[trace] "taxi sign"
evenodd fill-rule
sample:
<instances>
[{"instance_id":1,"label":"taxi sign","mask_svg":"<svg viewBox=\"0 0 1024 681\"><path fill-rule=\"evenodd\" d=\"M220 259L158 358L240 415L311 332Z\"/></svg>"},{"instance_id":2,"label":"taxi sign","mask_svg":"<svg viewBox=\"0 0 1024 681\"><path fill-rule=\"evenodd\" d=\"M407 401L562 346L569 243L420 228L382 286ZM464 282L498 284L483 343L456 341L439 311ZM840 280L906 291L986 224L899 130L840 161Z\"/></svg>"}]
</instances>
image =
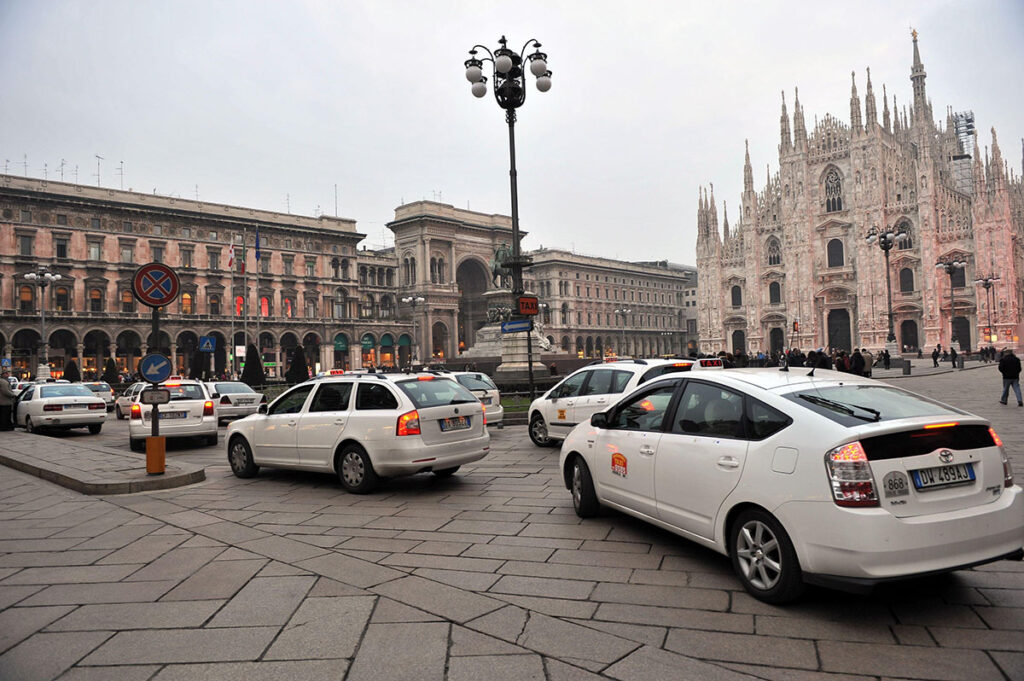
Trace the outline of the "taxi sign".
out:
<instances>
[{"instance_id":1,"label":"taxi sign","mask_svg":"<svg viewBox=\"0 0 1024 681\"><path fill-rule=\"evenodd\" d=\"M150 405L166 404L170 402L170 391L163 388L152 388L143 390L140 394L139 399L140 403Z\"/></svg>"},{"instance_id":2,"label":"taxi sign","mask_svg":"<svg viewBox=\"0 0 1024 681\"><path fill-rule=\"evenodd\" d=\"M539 299L534 296L520 296L518 299L518 313L521 315L535 315L539 314Z\"/></svg>"},{"instance_id":3,"label":"taxi sign","mask_svg":"<svg viewBox=\"0 0 1024 681\"><path fill-rule=\"evenodd\" d=\"M132 293L141 303L154 308L168 305L177 298L180 290L180 282L175 272L165 264L159 263L149 263L138 268L135 273L132 280Z\"/></svg>"}]
</instances>

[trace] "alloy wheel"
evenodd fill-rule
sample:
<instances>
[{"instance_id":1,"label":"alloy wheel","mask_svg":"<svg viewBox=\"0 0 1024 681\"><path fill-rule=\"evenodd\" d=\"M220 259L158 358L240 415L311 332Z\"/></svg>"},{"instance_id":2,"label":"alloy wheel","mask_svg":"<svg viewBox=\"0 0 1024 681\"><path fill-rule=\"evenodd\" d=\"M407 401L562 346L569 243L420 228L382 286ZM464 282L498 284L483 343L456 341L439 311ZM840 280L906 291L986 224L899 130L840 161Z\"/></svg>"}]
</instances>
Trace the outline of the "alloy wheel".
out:
<instances>
[{"instance_id":1,"label":"alloy wheel","mask_svg":"<svg viewBox=\"0 0 1024 681\"><path fill-rule=\"evenodd\" d=\"M745 577L754 587L764 590L770 590L780 581L783 569L782 553L778 539L769 526L759 520L751 520L742 526L737 537L736 554L740 567Z\"/></svg>"}]
</instances>

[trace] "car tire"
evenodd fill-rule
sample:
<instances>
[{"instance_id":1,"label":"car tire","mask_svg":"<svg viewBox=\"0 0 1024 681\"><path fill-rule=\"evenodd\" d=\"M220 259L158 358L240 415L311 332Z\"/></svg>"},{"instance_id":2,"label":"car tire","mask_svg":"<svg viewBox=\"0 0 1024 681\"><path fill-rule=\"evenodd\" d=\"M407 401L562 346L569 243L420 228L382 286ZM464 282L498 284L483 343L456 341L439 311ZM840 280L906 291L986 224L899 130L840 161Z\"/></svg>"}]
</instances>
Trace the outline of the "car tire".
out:
<instances>
[{"instance_id":1,"label":"car tire","mask_svg":"<svg viewBox=\"0 0 1024 681\"><path fill-rule=\"evenodd\" d=\"M570 477L570 488L574 510L578 517L583 518L594 517L599 512L600 506L589 469L582 456L577 455L571 460Z\"/></svg>"},{"instance_id":2,"label":"car tire","mask_svg":"<svg viewBox=\"0 0 1024 681\"><path fill-rule=\"evenodd\" d=\"M432 471L434 475L440 478L447 478L453 476L460 468L460 466L453 466L455 467L446 468Z\"/></svg>"},{"instance_id":3,"label":"car tire","mask_svg":"<svg viewBox=\"0 0 1024 681\"><path fill-rule=\"evenodd\" d=\"M348 445L340 453L337 458L336 469L341 484L348 492L356 494L365 494L371 492L378 486L380 478L376 473L368 455L359 445Z\"/></svg>"},{"instance_id":4,"label":"car tire","mask_svg":"<svg viewBox=\"0 0 1024 681\"><path fill-rule=\"evenodd\" d=\"M757 599L770 604L783 604L797 599L804 590L801 568L791 541L783 527L774 516L764 510L752 508L742 512L732 524L729 540L729 551L734 569L747 592Z\"/></svg>"},{"instance_id":5,"label":"car tire","mask_svg":"<svg viewBox=\"0 0 1024 681\"><path fill-rule=\"evenodd\" d=\"M251 448L245 439L239 436L232 439L228 451L228 458L229 464L235 476L241 478L250 478L255 476L259 470L259 466L254 463Z\"/></svg>"},{"instance_id":6,"label":"car tire","mask_svg":"<svg viewBox=\"0 0 1024 681\"><path fill-rule=\"evenodd\" d=\"M530 420L528 431L531 440L537 447L551 447L556 444L549 435L547 426L542 415L535 413Z\"/></svg>"},{"instance_id":7,"label":"car tire","mask_svg":"<svg viewBox=\"0 0 1024 681\"><path fill-rule=\"evenodd\" d=\"M30 417L26 415L25 422L25 427L26 433L38 433L40 430L33 425Z\"/></svg>"},{"instance_id":8,"label":"car tire","mask_svg":"<svg viewBox=\"0 0 1024 681\"><path fill-rule=\"evenodd\" d=\"M214 434L205 436L205 444L208 446L217 446L218 442L218 434Z\"/></svg>"},{"instance_id":9,"label":"car tire","mask_svg":"<svg viewBox=\"0 0 1024 681\"><path fill-rule=\"evenodd\" d=\"M89 433L95 435L100 433L102 429L102 424L90 424L88 428Z\"/></svg>"},{"instance_id":10,"label":"car tire","mask_svg":"<svg viewBox=\"0 0 1024 681\"><path fill-rule=\"evenodd\" d=\"M145 440L137 438L130 438L129 443L131 450L137 452L145 452Z\"/></svg>"},{"instance_id":11,"label":"car tire","mask_svg":"<svg viewBox=\"0 0 1024 681\"><path fill-rule=\"evenodd\" d=\"M116 416L118 420L123 420L125 419L125 415L123 413L119 404L115 404L115 410Z\"/></svg>"}]
</instances>

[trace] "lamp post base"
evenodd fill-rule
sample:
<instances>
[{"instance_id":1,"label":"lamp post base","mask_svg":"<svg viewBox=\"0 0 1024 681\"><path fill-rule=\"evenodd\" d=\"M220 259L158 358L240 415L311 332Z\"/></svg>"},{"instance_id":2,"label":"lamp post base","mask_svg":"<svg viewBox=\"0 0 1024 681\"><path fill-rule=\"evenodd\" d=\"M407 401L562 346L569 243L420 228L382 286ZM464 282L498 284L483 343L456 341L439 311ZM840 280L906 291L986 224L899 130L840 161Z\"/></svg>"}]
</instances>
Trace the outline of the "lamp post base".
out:
<instances>
[{"instance_id":1,"label":"lamp post base","mask_svg":"<svg viewBox=\"0 0 1024 681\"><path fill-rule=\"evenodd\" d=\"M50 368L49 364L41 363L37 367L35 376L36 380L47 380L52 377Z\"/></svg>"}]
</instances>

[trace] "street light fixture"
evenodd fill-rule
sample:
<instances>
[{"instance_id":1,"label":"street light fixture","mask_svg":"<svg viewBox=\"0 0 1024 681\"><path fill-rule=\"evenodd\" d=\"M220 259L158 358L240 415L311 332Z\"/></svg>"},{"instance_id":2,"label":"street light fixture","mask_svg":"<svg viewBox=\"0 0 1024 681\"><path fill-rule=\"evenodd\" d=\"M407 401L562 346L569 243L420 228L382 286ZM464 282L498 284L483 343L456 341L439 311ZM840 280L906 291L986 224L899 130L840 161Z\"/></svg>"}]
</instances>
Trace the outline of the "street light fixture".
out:
<instances>
[{"instance_id":1,"label":"street light fixture","mask_svg":"<svg viewBox=\"0 0 1024 681\"><path fill-rule=\"evenodd\" d=\"M955 312L953 278L957 270L966 268L967 262L954 256L943 258L936 263L936 269L943 270L949 276L950 284L950 302L951 300L950 313L951 330L950 347L956 341L955 334L954 318Z\"/></svg>"},{"instance_id":2,"label":"street light fixture","mask_svg":"<svg viewBox=\"0 0 1024 681\"><path fill-rule=\"evenodd\" d=\"M49 378L48 343L45 327L45 315L46 287L52 283L61 280L61 275L52 273L46 265L40 265L35 272L29 272L24 275L25 279L39 287L39 291L41 323L41 356L37 367L36 378ZM45 376L41 370L45 367Z\"/></svg>"},{"instance_id":3,"label":"street light fixture","mask_svg":"<svg viewBox=\"0 0 1024 681\"><path fill-rule=\"evenodd\" d=\"M994 303L994 295L992 291L994 283L1000 281L1000 277L995 277L991 275L977 279L973 283L976 285L981 285L986 291L986 302L988 303L989 335L986 339L986 342L994 343L997 335L993 326L992 310Z\"/></svg>"},{"instance_id":4,"label":"street light fixture","mask_svg":"<svg viewBox=\"0 0 1024 681\"><path fill-rule=\"evenodd\" d=\"M485 97L487 90L487 78L483 74L484 61L492 62L493 92L499 107L505 110L509 132L512 235L512 257L504 263L511 273L513 281L512 294L517 298L524 293L522 273L524 266L529 265L532 259L521 256L519 228L514 126L516 121L516 109L524 104L526 96L526 80L523 66L528 59L530 71L536 78L536 84L539 91L546 92L551 88L551 72L547 67L547 55L540 51L541 44L535 39L528 40L518 55L507 47L507 40L503 35L499 40L500 47L492 51L487 47L477 44L469 51L470 59L465 62L467 80L472 84L471 93L478 98ZM527 348L530 395L534 392L532 346L532 332L527 332ZM488 56L481 59L477 57L478 49L486 52ZM535 51L527 56L526 52L531 47Z\"/></svg>"},{"instance_id":5,"label":"street light fixture","mask_svg":"<svg viewBox=\"0 0 1024 681\"><path fill-rule=\"evenodd\" d=\"M620 327L620 344L621 346L619 355L621 356L622 354L621 350L624 350L625 343L624 340L624 331L627 315L631 314L632 310L628 308L622 308L614 310L616 315L620 315L622 318L622 324Z\"/></svg>"},{"instance_id":6,"label":"street light fixture","mask_svg":"<svg viewBox=\"0 0 1024 681\"><path fill-rule=\"evenodd\" d=\"M421 303L425 302L425 298L421 296L411 296L407 297L403 297L401 301L412 306L412 312L414 327L414 332L412 352L412 356L410 359L410 364L414 364L418 362L418 319L416 315L416 306Z\"/></svg>"},{"instance_id":7,"label":"street light fixture","mask_svg":"<svg viewBox=\"0 0 1024 681\"><path fill-rule=\"evenodd\" d=\"M901 242L906 239L908 235L905 228L901 225L895 228L886 228L884 232L880 231L877 226L873 226L864 237L868 244L876 243L883 252L885 257L885 264L887 288L888 318L888 328L887 343L894 343L896 339L894 328L894 322L892 306L891 275L889 261L889 252L897 242Z\"/></svg>"}]
</instances>

